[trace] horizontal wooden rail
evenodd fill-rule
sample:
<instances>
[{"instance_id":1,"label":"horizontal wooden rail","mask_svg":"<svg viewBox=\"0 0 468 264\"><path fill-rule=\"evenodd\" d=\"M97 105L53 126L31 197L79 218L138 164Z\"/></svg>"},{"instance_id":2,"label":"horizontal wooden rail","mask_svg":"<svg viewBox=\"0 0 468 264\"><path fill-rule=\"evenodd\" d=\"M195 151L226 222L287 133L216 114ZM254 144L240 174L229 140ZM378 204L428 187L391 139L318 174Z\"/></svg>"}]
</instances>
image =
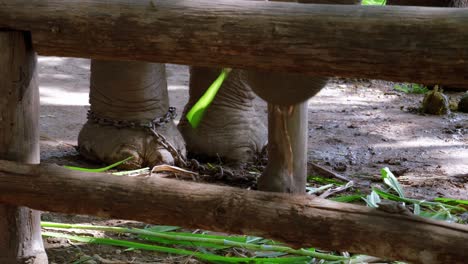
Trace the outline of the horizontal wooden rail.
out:
<instances>
[{"instance_id":1,"label":"horizontal wooden rail","mask_svg":"<svg viewBox=\"0 0 468 264\"><path fill-rule=\"evenodd\" d=\"M240 234L256 235L271 238L297 246L305 247L312 246L324 249L362 253L391 259L406 260L412 263L464 263L468 257L466 246L468 239L468 226L435 221L396 213L392 214L361 206L334 202L309 196L301 196L245 190L234 188L165 179L157 176L145 177L130 177L72 171L53 165L26 165L0 160L0 202L18 205L24 205L35 209L72 214L85 214L106 217L137 220L155 224L177 225L189 228L198 228Z\"/></svg>"},{"instance_id":2,"label":"horizontal wooden rail","mask_svg":"<svg viewBox=\"0 0 468 264\"><path fill-rule=\"evenodd\" d=\"M218 65L239 68L297 72L313 75L376 78L398 81L437 83L449 85L465 85L468 78L468 12L464 9L381 6L323 5L235 0L195 0L185 1L163 0L66 0L1 0L0 5L0 28L6 29L31 31L36 50L41 54L63 56L126 60L138 60L208 66Z\"/></svg>"}]
</instances>

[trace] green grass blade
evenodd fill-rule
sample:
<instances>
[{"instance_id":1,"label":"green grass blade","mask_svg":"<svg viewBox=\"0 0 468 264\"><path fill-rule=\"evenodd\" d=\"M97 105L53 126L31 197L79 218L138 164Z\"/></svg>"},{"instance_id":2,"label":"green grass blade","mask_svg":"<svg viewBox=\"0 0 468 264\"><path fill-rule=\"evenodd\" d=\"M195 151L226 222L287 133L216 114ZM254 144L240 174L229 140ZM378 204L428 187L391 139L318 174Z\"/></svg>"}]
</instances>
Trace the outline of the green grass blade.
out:
<instances>
[{"instance_id":1,"label":"green grass blade","mask_svg":"<svg viewBox=\"0 0 468 264\"><path fill-rule=\"evenodd\" d=\"M186 117L189 122L193 128L197 128L206 110L211 103L215 97L222 84L229 74L232 69L224 68L221 73L218 77L194 105L187 114Z\"/></svg>"},{"instance_id":2,"label":"green grass blade","mask_svg":"<svg viewBox=\"0 0 468 264\"><path fill-rule=\"evenodd\" d=\"M361 198L365 197L364 195L360 195L356 194L357 195L344 195L336 197L331 198L329 199L337 202L350 203L356 201L361 200Z\"/></svg>"},{"instance_id":3,"label":"green grass blade","mask_svg":"<svg viewBox=\"0 0 468 264\"><path fill-rule=\"evenodd\" d=\"M403 198L393 194L374 188L372 190L374 191L380 196L385 199L402 202L415 204L419 204L419 205L431 208L436 207L440 208L443 207L451 211L462 212L468 211L466 209L462 207L444 204L437 202L422 201L420 200L407 198Z\"/></svg>"},{"instance_id":4,"label":"green grass blade","mask_svg":"<svg viewBox=\"0 0 468 264\"><path fill-rule=\"evenodd\" d=\"M191 236L184 235L180 235L176 232L152 232L144 229L116 227L73 224L67 224L47 222L41 222L41 227L56 228L79 229L105 231L119 233L128 233L145 236L164 239L174 241L174 244L180 244L181 241L192 242L191 246L196 243L203 243L214 244L226 247L235 247L258 251L276 251L294 255L318 258L326 260L339 261L346 261L350 258L317 252L315 250L297 249L293 249L289 247L279 245L263 244L260 245L236 241L227 236L220 239L199 237L203 235L196 234L198 235L191 234Z\"/></svg>"},{"instance_id":5,"label":"green grass blade","mask_svg":"<svg viewBox=\"0 0 468 264\"><path fill-rule=\"evenodd\" d=\"M441 197L439 198L435 198L434 201L450 205L458 206L462 206L463 207L468 208L468 200L455 199L449 198Z\"/></svg>"},{"instance_id":6,"label":"green grass blade","mask_svg":"<svg viewBox=\"0 0 468 264\"><path fill-rule=\"evenodd\" d=\"M93 172L95 173L104 172L120 165L129 160L133 159L133 157L129 157L125 159L117 162L108 166L101 168L92 169L79 167L69 166L62 166L64 167L71 170L87 172Z\"/></svg>"},{"instance_id":7,"label":"green grass blade","mask_svg":"<svg viewBox=\"0 0 468 264\"><path fill-rule=\"evenodd\" d=\"M92 244L97 244L130 248L152 251L155 251L163 253L192 256L202 260L214 263L306 263L310 261L311 257L291 257L268 259L257 258L229 257L220 256L212 254L203 253L182 249L178 249L160 246L122 240L106 238L96 238L92 237L71 235L52 232L44 232L41 234L45 237L49 237L64 238L75 241Z\"/></svg>"},{"instance_id":8,"label":"green grass blade","mask_svg":"<svg viewBox=\"0 0 468 264\"><path fill-rule=\"evenodd\" d=\"M218 249L222 249L229 248L232 246L221 245L208 242L203 242L204 239L222 239L242 243L246 243L247 237L232 237L209 235L201 234L197 234L178 232L165 232L178 238L184 238L184 240L176 239L178 240L145 235L141 235L140 237L147 240L154 242L165 244L174 244L207 248ZM200 242L192 241L191 242L192 238L201 238Z\"/></svg>"},{"instance_id":9,"label":"green grass blade","mask_svg":"<svg viewBox=\"0 0 468 264\"><path fill-rule=\"evenodd\" d=\"M308 176L307 179L308 182L312 182L311 181L321 184L334 184L338 186L341 186L345 184L345 183L342 182L337 180L323 177L317 176Z\"/></svg>"},{"instance_id":10,"label":"green grass blade","mask_svg":"<svg viewBox=\"0 0 468 264\"><path fill-rule=\"evenodd\" d=\"M384 5L386 4L386 0L363 0L362 3L362 5Z\"/></svg>"}]
</instances>

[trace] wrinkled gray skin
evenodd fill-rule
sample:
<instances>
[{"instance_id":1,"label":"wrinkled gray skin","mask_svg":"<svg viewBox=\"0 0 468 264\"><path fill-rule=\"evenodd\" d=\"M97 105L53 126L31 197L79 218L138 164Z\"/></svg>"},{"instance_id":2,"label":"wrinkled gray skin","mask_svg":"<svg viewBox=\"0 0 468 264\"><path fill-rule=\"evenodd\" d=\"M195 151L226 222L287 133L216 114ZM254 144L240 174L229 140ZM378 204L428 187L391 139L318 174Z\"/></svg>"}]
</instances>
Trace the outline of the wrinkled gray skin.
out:
<instances>
[{"instance_id":1,"label":"wrinkled gray skin","mask_svg":"<svg viewBox=\"0 0 468 264\"><path fill-rule=\"evenodd\" d=\"M303 76L298 74L248 71L234 69L226 80L206 113L199 127L194 130L183 117L219 74L221 69L192 67L189 88L189 101L183 112L178 132L173 122L168 123L157 131L168 139L181 153L185 155L184 141L189 152L215 157L221 157L228 161L241 162L251 161L267 142L267 129L258 117L253 106L254 91L269 103L280 105L292 105L305 101L323 88L328 78ZM91 68L91 87L90 98L91 108L98 116L120 120L151 120L164 114L168 107L167 85L164 65L140 62L114 62L93 60ZM162 163L174 164L174 159L167 150L161 147L151 134L141 128L119 128L100 125L88 121L81 130L78 141L80 153L90 159L112 163L130 156L135 158L126 165L127 168L134 168ZM360 0L330 0L330 3L341 4L357 4Z\"/></svg>"},{"instance_id":2,"label":"wrinkled gray skin","mask_svg":"<svg viewBox=\"0 0 468 264\"><path fill-rule=\"evenodd\" d=\"M267 130L255 112L253 105L254 94L251 86L266 99L267 91L287 89L287 96L274 94L269 99L280 104L287 104L302 101L320 90L327 80L323 78L311 78L288 74L249 72L242 70L233 70L225 82L211 105L198 128L193 129L183 117L179 126L180 134L172 121L157 131L162 134L185 156L184 141L189 152L215 157L221 157L229 161L244 162L251 160L267 144ZM100 116L117 120L147 121L165 114L168 108L167 86L164 65L140 62L117 62L93 60L91 66L91 87L90 98L91 110ZM130 156L135 157L124 167L134 168L164 163L173 164L174 160L170 153L159 145L149 132L141 128L120 128L98 124L88 121L81 130L78 141L80 153L89 159L111 163L118 161ZM191 72L189 94L189 102L185 108L183 116L204 92L219 74L220 69L192 67Z\"/></svg>"},{"instance_id":3,"label":"wrinkled gray skin","mask_svg":"<svg viewBox=\"0 0 468 264\"><path fill-rule=\"evenodd\" d=\"M99 116L116 120L139 121L150 121L157 117L163 116L167 112L169 105L165 69L165 65L140 62L121 62L92 60L91 67L91 81L90 98L91 110ZM125 164L127 168L134 168L161 163L173 164L174 160L171 154L159 145L149 131L142 128L118 128L110 126L101 125L88 121L80 132L78 140L79 150L82 155L90 159L107 163L113 163L131 156L135 158ZM181 136L174 123L171 121L159 129L160 133L166 136L169 141L181 152L185 154L185 146Z\"/></svg>"}]
</instances>

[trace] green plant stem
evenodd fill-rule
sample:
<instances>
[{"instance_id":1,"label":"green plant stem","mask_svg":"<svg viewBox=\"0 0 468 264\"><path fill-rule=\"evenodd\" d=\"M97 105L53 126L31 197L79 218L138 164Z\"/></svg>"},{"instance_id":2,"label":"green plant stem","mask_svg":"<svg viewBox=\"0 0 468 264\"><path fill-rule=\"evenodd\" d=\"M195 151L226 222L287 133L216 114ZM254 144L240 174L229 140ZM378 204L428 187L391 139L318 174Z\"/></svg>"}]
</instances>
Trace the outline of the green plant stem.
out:
<instances>
[{"instance_id":1,"label":"green plant stem","mask_svg":"<svg viewBox=\"0 0 468 264\"><path fill-rule=\"evenodd\" d=\"M418 204L422 206L431 207L444 207L450 210L458 211L462 211L463 212L467 210L463 208L462 207L449 205L438 202L434 202L424 201L413 199L400 197L378 189L374 188L372 190L376 192L379 195L386 199L397 201L405 202L407 203Z\"/></svg>"},{"instance_id":2,"label":"green plant stem","mask_svg":"<svg viewBox=\"0 0 468 264\"><path fill-rule=\"evenodd\" d=\"M154 237L177 241L202 242L226 246L237 247L251 250L262 251L273 251L280 252L302 256L306 256L311 257L334 261L344 261L349 260L349 258L338 256L302 249L297 250L286 246L266 245L260 245L238 242L225 239L202 238L198 237L190 237L165 233L148 231L143 229L129 228L115 227L99 226L75 224L67 224L46 222L42 222L41 227L53 228L76 229L94 230L118 233L128 233L146 236L150 237Z\"/></svg>"},{"instance_id":3,"label":"green plant stem","mask_svg":"<svg viewBox=\"0 0 468 264\"><path fill-rule=\"evenodd\" d=\"M118 166L127 161L133 159L133 156L132 156L117 162L108 166L102 168L92 169L79 167L71 166L62 166L64 167L71 170L87 172L93 172L95 173L104 172Z\"/></svg>"}]
</instances>

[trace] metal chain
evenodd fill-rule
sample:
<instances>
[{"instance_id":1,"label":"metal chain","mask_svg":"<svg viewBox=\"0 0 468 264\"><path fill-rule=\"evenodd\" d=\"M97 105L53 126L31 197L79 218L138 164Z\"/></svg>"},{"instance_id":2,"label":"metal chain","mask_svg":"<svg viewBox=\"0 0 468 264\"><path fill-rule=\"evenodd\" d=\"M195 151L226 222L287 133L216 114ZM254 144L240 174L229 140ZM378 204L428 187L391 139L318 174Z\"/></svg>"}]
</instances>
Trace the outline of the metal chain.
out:
<instances>
[{"instance_id":1,"label":"metal chain","mask_svg":"<svg viewBox=\"0 0 468 264\"><path fill-rule=\"evenodd\" d=\"M91 110L88 110L87 116L88 120L90 120L98 124L108 126L113 126L119 128L128 128L143 127L147 128L160 127L164 125L174 119L177 115L175 107L169 107L168 111L161 117L154 119L150 121L141 121L119 120L110 118L102 117L98 115Z\"/></svg>"},{"instance_id":2,"label":"metal chain","mask_svg":"<svg viewBox=\"0 0 468 264\"><path fill-rule=\"evenodd\" d=\"M87 116L88 120L101 125L108 126L113 126L119 128L131 128L142 127L150 130L150 131L160 145L168 151L173 157L175 161L176 165L186 167L187 163L185 159L177 149L161 134L156 131L157 128L163 126L172 120L177 116L176 109L175 107L169 107L168 111L161 117L154 119L150 121L138 121L120 120L102 117L90 110L88 111Z\"/></svg>"},{"instance_id":3,"label":"metal chain","mask_svg":"<svg viewBox=\"0 0 468 264\"><path fill-rule=\"evenodd\" d=\"M150 129L150 130L158 141L158 143L168 151L173 157L176 165L180 166L181 167L187 167L187 163L185 159L177 149L161 134L156 131L155 127L151 128Z\"/></svg>"}]
</instances>

